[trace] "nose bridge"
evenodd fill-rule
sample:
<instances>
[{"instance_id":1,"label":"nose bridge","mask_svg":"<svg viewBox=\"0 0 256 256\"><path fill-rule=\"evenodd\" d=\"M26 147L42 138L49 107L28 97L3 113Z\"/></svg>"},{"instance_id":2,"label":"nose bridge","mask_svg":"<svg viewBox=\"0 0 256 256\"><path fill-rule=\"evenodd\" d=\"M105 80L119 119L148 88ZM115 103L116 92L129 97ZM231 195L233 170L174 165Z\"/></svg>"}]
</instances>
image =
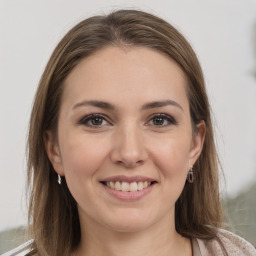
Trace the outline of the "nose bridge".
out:
<instances>
[{"instance_id":1,"label":"nose bridge","mask_svg":"<svg viewBox=\"0 0 256 256\"><path fill-rule=\"evenodd\" d=\"M147 156L147 154L145 148L142 131L139 126L136 122L131 122L124 124L119 127L114 139L114 146L112 154L112 160L116 163L122 164L126 166L127 167L134 167L141 164L146 160Z\"/></svg>"}]
</instances>

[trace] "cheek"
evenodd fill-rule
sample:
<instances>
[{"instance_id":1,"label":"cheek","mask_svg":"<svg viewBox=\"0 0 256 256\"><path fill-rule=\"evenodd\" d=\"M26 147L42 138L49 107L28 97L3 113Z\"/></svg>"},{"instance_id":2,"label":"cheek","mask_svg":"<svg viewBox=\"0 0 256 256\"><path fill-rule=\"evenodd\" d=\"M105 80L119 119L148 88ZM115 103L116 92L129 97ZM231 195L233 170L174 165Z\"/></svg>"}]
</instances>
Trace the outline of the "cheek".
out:
<instances>
[{"instance_id":1,"label":"cheek","mask_svg":"<svg viewBox=\"0 0 256 256\"><path fill-rule=\"evenodd\" d=\"M152 154L154 157L154 161L157 166L161 171L160 173L163 177L166 182L178 181L175 179L183 180L186 176L188 170L189 162L189 157L190 141L188 137L183 135L184 136L177 136L174 138L169 138L154 147L154 154Z\"/></svg>"},{"instance_id":2,"label":"cheek","mask_svg":"<svg viewBox=\"0 0 256 256\"><path fill-rule=\"evenodd\" d=\"M159 171L162 192L162 200L166 203L167 211L174 206L175 203L178 199L184 187L186 180L189 162L189 147L186 141L181 142L181 140L177 141L178 140L171 140L163 147L159 147L157 156L158 158L154 160L160 172Z\"/></svg>"},{"instance_id":3,"label":"cheek","mask_svg":"<svg viewBox=\"0 0 256 256\"><path fill-rule=\"evenodd\" d=\"M71 136L65 138L65 143L61 149L62 160L64 172L67 178L80 180L81 177L91 177L95 174L102 164L106 156L106 147L98 144L92 138L85 136Z\"/></svg>"},{"instance_id":4,"label":"cheek","mask_svg":"<svg viewBox=\"0 0 256 256\"><path fill-rule=\"evenodd\" d=\"M97 175L98 171L101 167L106 157L107 153L107 147L104 145L107 143L102 143L101 146L93 139L90 137L73 135L75 136L66 136L65 141L61 148L62 160L65 178L69 189L72 195L78 204L84 209L88 209L88 205L93 208L95 202L90 199L95 198L93 191L95 191L97 180Z\"/></svg>"}]
</instances>

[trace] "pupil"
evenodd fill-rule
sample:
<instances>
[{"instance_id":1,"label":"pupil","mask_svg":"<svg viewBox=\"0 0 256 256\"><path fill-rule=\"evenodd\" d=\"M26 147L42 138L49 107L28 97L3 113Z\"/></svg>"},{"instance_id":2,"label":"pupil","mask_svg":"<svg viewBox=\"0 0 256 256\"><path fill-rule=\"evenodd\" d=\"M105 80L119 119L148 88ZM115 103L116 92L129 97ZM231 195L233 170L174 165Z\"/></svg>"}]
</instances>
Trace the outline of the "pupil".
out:
<instances>
[{"instance_id":1,"label":"pupil","mask_svg":"<svg viewBox=\"0 0 256 256\"><path fill-rule=\"evenodd\" d=\"M162 117L156 117L153 122L154 122L154 125L162 125L164 121Z\"/></svg>"},{"instance_id":2,"label":"pupil","mask_svg":"<svg viewBox=\"0 0 256 256\"><path fill-rule=\"evenodd\" d=\"M98 125L102 124L102 118L100 117L96 117L92 119L92 124L94 125Z\"/></svg>"}]
</instances>

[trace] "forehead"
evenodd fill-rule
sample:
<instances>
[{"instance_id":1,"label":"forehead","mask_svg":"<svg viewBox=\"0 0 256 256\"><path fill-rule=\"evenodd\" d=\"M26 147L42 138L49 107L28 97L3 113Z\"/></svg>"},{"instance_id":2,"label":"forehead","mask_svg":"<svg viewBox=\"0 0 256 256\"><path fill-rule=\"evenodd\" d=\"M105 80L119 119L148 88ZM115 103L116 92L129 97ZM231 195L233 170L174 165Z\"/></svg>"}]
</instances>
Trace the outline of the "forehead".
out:
<instances>
[{"instance_id":1,"label":"forehead","mask_svg":"<svg viewBox=\"0 0 256 256\"><path fill-rule=\"evenodd\" d=\"M96 52L83 60L74 68L65 81L64 86L63 103L67 101L78 101L90 98L102 100L114 100L122 102L123 98L130 98L133 102L136 98L141 103L146 100L152 101L168 97L181 101L187 101L186 92L186 86L187 82L184 73L178 65L169 57L155 50L144 47L106 47Z\"/></svg>"}]
</instances>

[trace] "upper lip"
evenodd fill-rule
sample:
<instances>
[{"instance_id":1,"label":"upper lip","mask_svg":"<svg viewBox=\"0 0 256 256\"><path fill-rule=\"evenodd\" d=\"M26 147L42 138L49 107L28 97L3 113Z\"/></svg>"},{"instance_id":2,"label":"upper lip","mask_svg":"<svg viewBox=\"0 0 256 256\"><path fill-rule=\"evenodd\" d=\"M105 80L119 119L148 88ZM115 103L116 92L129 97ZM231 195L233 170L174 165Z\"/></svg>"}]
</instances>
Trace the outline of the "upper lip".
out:
<instances>
[{"instance_id":1,"label":"upper lip","mask_svg":"<svg viewBox=\"0 0 256 256\"><path fill-rule=\"evenodd\" d=\"M101 182L111 182L109 181L115 182L119 181L120 182L126 182L130 183L135 182L146 182L144 181L151 182L155 181L157 180L148 177L142 176L132 176L130 177L122 175L118 175L120 176L112 176L105 179L101 180Z\"/></svg>"}]
</instances>

